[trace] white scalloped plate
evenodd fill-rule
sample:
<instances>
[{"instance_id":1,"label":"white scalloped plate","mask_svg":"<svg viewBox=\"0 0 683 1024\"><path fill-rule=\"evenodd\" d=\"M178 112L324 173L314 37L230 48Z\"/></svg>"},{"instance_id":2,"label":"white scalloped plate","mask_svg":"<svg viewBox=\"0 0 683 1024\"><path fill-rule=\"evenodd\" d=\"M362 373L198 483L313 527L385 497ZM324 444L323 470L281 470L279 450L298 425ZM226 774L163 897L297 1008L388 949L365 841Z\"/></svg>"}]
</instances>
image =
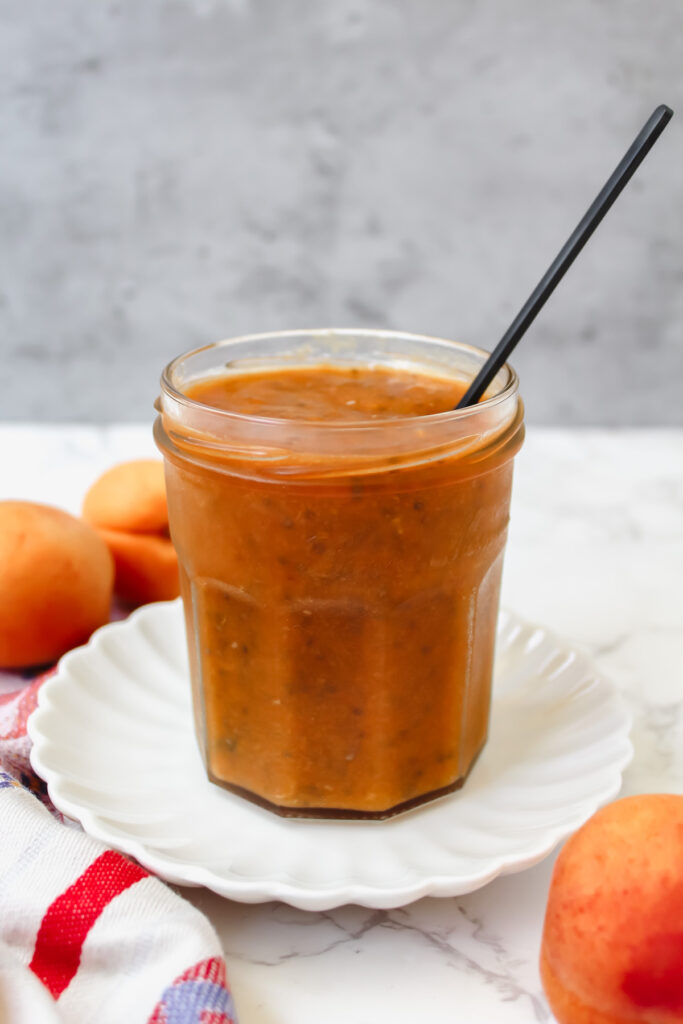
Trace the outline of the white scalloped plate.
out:
<instances>
[{"instance_id":1,"label":"white scalloped plate","mask_svg":"<svg viewBox=\"0 0 683 1024\"><path fill-rule=\"evenodd\" d=\"M243 903L277 899L307 910L325 910L350 902L377 908L397 907L424 896L454 896L474 890L500 874L521 870L538 862L620 789L622 771L631 759L630 721L612 687L597 675L586 658L544 631L503 612L499 621L494 698L489 742L463 790L385 822L338 822L283 819L207 782L194 738L182 611L180 601L146 606L126 620L101 628L87 644L62 658L57 673L40 689L39 706L29 720L33 767L46 782L57 809L81 822L86 832L135 857L143 865L172 883L204 886Z\"/></svg>"}]
</instances>

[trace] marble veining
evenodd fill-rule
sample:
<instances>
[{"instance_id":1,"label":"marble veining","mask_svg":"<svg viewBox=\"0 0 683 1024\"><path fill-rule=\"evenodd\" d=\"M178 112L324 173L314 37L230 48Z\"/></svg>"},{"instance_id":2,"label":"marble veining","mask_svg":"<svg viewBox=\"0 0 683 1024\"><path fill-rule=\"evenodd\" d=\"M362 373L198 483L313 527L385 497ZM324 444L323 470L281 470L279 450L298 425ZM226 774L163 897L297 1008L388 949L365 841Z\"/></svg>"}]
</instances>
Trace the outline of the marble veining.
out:
<instances>
[{"instance_id":1,"label":"marble veining","mask_svg":"<svg viewBox=\"0 0 683 1024\"><path fill-rule=\"evenodd\" d=\"M683 791L683 629L681 593L683 574L683 430L598 430L530 429L517 465L503 592L505 605L586 649L602 673L614 680L634 716L634 760L625 772L623 792ZM241 1024L408 1024L427 1019L432 1024L523 1024L552 1021L542 993L537 965L545 901L554 855L525 872L500 878L466 897L422 900L390 912L351 906L313 915L278 903L243 906L199 889L179 890L210 917L224 944ZM117 460L155 454L149 425L47 428L29 425L0 427L0 449L3 453L0 496L40 500L78 511L85 490L97 474Z\"/></svg>"}]
</instances>

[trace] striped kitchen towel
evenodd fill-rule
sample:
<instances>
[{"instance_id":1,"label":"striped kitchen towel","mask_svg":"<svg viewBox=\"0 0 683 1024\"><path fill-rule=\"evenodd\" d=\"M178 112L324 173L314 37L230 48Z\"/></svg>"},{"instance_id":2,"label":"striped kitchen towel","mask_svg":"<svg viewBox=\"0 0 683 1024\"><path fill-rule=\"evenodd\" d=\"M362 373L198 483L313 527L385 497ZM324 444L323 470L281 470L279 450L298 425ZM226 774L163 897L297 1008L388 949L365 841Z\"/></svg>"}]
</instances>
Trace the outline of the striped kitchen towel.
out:
<instances>
[{"instance_id":1,"label":"striped kitchen towel","mask_svg":"<svg viewBox=\"0 0 683 1024\"><path fill-rule=\"evenodd\" d=\"M64 821L51 805L44 785L31 770L26 724L44 677L37 677L14 692L0 694L0 1019L3 1024L188 1024L233 1024L236 1020L218 937L202 914L133 861L111 850Z\"/></svg>"}]
</instances>

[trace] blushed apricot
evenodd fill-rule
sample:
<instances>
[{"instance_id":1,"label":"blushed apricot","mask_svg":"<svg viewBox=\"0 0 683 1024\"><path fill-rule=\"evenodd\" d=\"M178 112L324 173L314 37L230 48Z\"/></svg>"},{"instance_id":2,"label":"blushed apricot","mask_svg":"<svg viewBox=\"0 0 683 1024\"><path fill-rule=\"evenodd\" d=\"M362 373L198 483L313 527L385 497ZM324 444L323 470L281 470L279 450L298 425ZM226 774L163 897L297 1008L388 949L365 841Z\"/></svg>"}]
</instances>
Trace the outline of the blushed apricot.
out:
<instances>
[{"instance_id":1,"label":"blushed apricot","mask_svg":"<svg viewBox=\"0 0 683 1024\"><path fill-rule=\"evenodd\" d=\"M564 846L555 865L548 898L541 953L541 975L546 995L559 1024L679 1024L683 1019L683 796L668 794L648 794L621 799L598 811Z\"/></svg>"},{"instance_id":2,"label":"blushed apricot","mask_svg":"<svg viewBox=\"0 0 683 1024\"><path fill-rule=\"evenodd\" d=\"M76 517L51 506L19 501L1 501L0 506L0 666L15 668L53 662L70 649L85 642L94 630L108 622L114 573L113 561L105 543L93 528Z\"/></svg>"},{"instance_id":3,"label":"blushed apricot","mask_svg":"<svg viewBox=\"0 0 683 1024\"><path fill-rule=\"evenodd\" d=\"M173 599L179 595L178 563L175 550L170 539L152 534L137 534L101 529L99 533L112 553L116 569L116 593L125 601L136 604Z\"/></svg>"},{"instance_id":4,"label":"blushed apricot","mask_svg":"<svg viewBox=\"0 0 683 1024\"><path fill-rule=\"evenodd\" d=\"M137 533L168 534L168 518L163 464L160 460L144 459L122 463L105 472L90 488L84 500L82 515L85 520L95 527Z\"/></svg>"}]
</instances>

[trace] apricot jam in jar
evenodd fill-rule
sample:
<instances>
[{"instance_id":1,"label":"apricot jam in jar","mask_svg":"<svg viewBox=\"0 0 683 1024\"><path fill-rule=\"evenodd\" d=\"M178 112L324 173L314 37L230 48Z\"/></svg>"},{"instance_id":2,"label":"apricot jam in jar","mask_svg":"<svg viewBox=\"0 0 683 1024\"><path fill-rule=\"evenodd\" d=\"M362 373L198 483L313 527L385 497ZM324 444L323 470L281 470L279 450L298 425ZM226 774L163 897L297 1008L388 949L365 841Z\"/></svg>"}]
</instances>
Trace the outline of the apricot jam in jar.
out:
<instances>
[{"instance_id":1,"label":"apricot jam in jar","mask_svg":"<svg viewBox=\"0 0 683 1024\"><path fill-rule=\"evenodd\" d=\"M466 345L392 331L317 330L242 337L196 350L174 360L163 373L155 436L165 461L171 535L179 556L197 736L209 779L282 815L306 817L383 818L461 787L487 738L500 583L509 512L513 459L523 440L523 410L513 369L503 366L480 404L461 410L453 409L487 354Z\"/></svg>"}]
</instances>

